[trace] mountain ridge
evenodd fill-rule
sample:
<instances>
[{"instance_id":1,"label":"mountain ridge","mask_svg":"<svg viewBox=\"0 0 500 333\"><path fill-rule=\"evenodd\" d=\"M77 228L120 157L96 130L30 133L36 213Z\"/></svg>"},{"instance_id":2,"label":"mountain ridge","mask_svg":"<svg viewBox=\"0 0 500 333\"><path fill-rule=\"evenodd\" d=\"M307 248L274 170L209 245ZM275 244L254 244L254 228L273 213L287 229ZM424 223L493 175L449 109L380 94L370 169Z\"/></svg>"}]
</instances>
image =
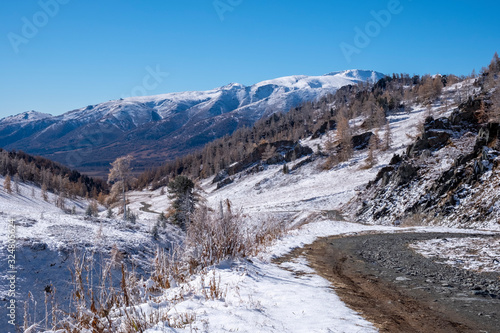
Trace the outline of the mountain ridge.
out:
<instances>
[{"instance_id":1,"label":"mountain ridge","mask_svg":"<svg viewBox=\"0 0 500 333\"><path fill-rule=\"evenodd\" d=\"M267 80L248 86L237 83L233 83L207 91L193 91L147 96L132 97L91 105L54 116L31 111L0 119L0 140L2 148L23 150L29 153L44 156L87 173L99 169L102 176L112 160L130 152L145 163L138 168L143 169L193 150L212 140L231 133L238 128L251 125L259 119L277 112L284 112L305 102L314 101L337 90L343 86L367 81L374 82L386 75L374 71L360 70L349 70L317 76L296 75Z\"/></svg>"}]
</instances>

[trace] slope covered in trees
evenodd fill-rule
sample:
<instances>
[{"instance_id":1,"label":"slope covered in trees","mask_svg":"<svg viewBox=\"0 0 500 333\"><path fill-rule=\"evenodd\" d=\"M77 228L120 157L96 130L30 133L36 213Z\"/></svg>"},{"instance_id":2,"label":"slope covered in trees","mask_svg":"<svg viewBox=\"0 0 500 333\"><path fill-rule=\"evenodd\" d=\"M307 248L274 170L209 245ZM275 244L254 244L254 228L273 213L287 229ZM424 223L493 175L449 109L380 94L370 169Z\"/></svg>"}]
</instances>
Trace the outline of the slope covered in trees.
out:
<instances>
[{"instance_id":1,"label":"slope covered in trees","mask_svg":"<svg viewBox=\"0 0 500 333\"><path fill-rule=\"evenodd\" d=\"M20 151L6 151L0 147L0 175L7 177L16 181L35 183L45 191L49 191L67 196L89 196L97 198L99 194L107 192L107 184L103 181L99 179L95 179L81 174L76 170L72 170L60 164L39 156L33 156Z\"/></svg>"},{"instance_id":2,"label":"slope covered in trees","mask_svg":"<svg viewBox=\"0 0 500 333\"><path fill-rule=\"evenodd\" d=\"M333 139L333 147L338 150L344 141L343 149L334 153L342 159L349 158L350 137L349 120L358 117L365 119L361 126L365 130L383 126L386 122L386 116L394 111L409 110L403 101L411 101L429 104L439 96L444 87L458 82L466 78L452 75L437 75L411 76L407 74L394 74L384 78L373 84L362 83L343 87L334 94L328 95L316 102L308 102L285 113L276 113L269 117L261 119L252 126L239 129L232 134L208 143L202 150L166 163L160 167L146 171L138 177L137 188L143 188L150 185L154 188L167 185L169 181L177 175L184 175L194 178L204 178L214 175L238 161L244 160L253 154L263 144L287 140L295 142L310 136L320 136L328 130L336 128L338 123L342 128L342 137ZM465 89L459 92L458 98L465 100L472 93Z\"/></svg>"}]
</instances>

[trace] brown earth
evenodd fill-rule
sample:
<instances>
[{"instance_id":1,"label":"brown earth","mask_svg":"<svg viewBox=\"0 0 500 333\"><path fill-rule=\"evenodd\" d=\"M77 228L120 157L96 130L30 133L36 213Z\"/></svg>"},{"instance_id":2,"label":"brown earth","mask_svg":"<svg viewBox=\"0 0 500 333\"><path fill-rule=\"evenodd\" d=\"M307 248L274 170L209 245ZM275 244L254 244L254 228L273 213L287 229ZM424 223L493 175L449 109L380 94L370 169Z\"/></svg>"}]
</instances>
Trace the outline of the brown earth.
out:
<instances>
[{"instance_id":1,"label":"brown earth","mask_svg":"<svg viewBox=\"0 0 500 333\"><path fill-rule=\"evenodd\" d=\"M465 271L435 262L416 253L407 246L410 242L423 239L480 236L485 235L451 234L397 233L399 234L367 234L354 236L322 238L309 246L294 251L278 261L289 261L291 257L305 256L318 274L332 282L335 291L345 303L375 325L382 332L489 332L500 332L500 300L496 293L500 287L500 273L480 273Z\"/></svg>"}]
</instances>

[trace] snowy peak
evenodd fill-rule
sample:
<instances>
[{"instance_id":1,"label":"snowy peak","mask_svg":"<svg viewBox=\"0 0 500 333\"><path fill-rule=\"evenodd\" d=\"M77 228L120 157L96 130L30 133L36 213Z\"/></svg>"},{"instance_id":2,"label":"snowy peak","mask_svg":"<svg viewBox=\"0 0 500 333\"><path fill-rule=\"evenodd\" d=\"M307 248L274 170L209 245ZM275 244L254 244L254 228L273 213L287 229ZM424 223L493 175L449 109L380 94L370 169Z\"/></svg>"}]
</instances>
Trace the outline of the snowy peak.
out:
<instances>
[{"instance_id":1,"label":"snowy peak","mask_svg":"<svg viewBox=\"0 0 500 333\"><path fill-rule=\"evenodd\" d=\"M323 76L332 76L358 81L358 82L365 81L372 83L374 83L386 76L386 75L375 71L352 69L354 70L339 71L326 74Z\"/></svg>"},{"instance_id":2,"label":"snowy peak","mask_svg":"<svg viewBox=\"0 0 500 333\"><path fill-rule=\"evenodd\" d=\"M0 119L0 123L20 123L34 121L45 119L51 117L52 117L52 115L31 110L32 111L28 111L15 115L6 117L2 119Z\"/></svg>"}]
</instances>

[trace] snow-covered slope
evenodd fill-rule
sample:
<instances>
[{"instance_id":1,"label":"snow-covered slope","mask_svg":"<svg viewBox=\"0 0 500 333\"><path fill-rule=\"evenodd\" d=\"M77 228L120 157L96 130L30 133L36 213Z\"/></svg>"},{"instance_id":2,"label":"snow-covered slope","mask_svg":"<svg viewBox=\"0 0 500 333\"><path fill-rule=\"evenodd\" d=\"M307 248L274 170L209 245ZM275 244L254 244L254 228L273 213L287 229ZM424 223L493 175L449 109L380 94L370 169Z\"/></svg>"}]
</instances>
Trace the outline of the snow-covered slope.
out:
<instances>
[{"instance_id":1,"label":"snow-covered slope","mask_svg":"<svg viewBox=\"0 0 500 333\"><path fill-rule=\"evenodd\" d=\"M287 112L290 108L307 101L313 101L346 85L367 81L374 82L383 77L383 74L371 71L351 70L319 76L289 76L261 82L251 86L234 83L208 91L172 93L154 96L128 98L92 105L56 116L52 116L31 112L5 118L0 120L0 145L7 149L20 149L30 153L41 155L86 172L88 166L93 169L106 168L113 159L126 153L133 153L148 165L154 164L201 146L205 143L229 133L240 127L250 125L262 117L277 112Z\"/></svg>"},{"instance_id":2,"label":"snow-covered slope","mask_svg":"<svg viewBox=\"0 0 500 333\"><path fill-rule=\"evenodd\" d=\"M90 201L83 198L65 198L65 206L75 214L66 213L54 204L57 196L49 192L47 201L43 200L40 188L31 184L19 183L19 190L8 194L4 187L4 177L0 176L0 259L0 279L5 282L12 273L13 269L8 269L8 256L12 254L15 259L16 292L17 305L20 309L24 301L28 299L28 291L32 299L42 305L46 288L57 289L57 302L66 309L71 301L72 277L70 272L75 256L81 259L84 252L87 256L87 260L97 267L103 263L103 257L108 257L114 248L118 251L123 262L129 264L133 262L139 273L149 276L151 261L157 246L168 248L179 241L181 232L169 225L162 229L156 240L152 235L151 231L157 219L145 220L140 218L135 224L125 223L116 214L111 218L99 218L83 216ZM15 253L7 252L7 241L11 235L9 227L11 220L15 226ZM0 306L4 309L7 305L7 295L10 285L6 283L0 285ZM45 314L43 306L30 309L30 317L41 319ZM22 323L22 311L18 309L16 323ZM102 217L107 215L104 207L100 207ZM113 275L119 280L119 272L113 271ZM3 327L7 327L6 321L1 321Z\"/></svg>"}]
</instances>

